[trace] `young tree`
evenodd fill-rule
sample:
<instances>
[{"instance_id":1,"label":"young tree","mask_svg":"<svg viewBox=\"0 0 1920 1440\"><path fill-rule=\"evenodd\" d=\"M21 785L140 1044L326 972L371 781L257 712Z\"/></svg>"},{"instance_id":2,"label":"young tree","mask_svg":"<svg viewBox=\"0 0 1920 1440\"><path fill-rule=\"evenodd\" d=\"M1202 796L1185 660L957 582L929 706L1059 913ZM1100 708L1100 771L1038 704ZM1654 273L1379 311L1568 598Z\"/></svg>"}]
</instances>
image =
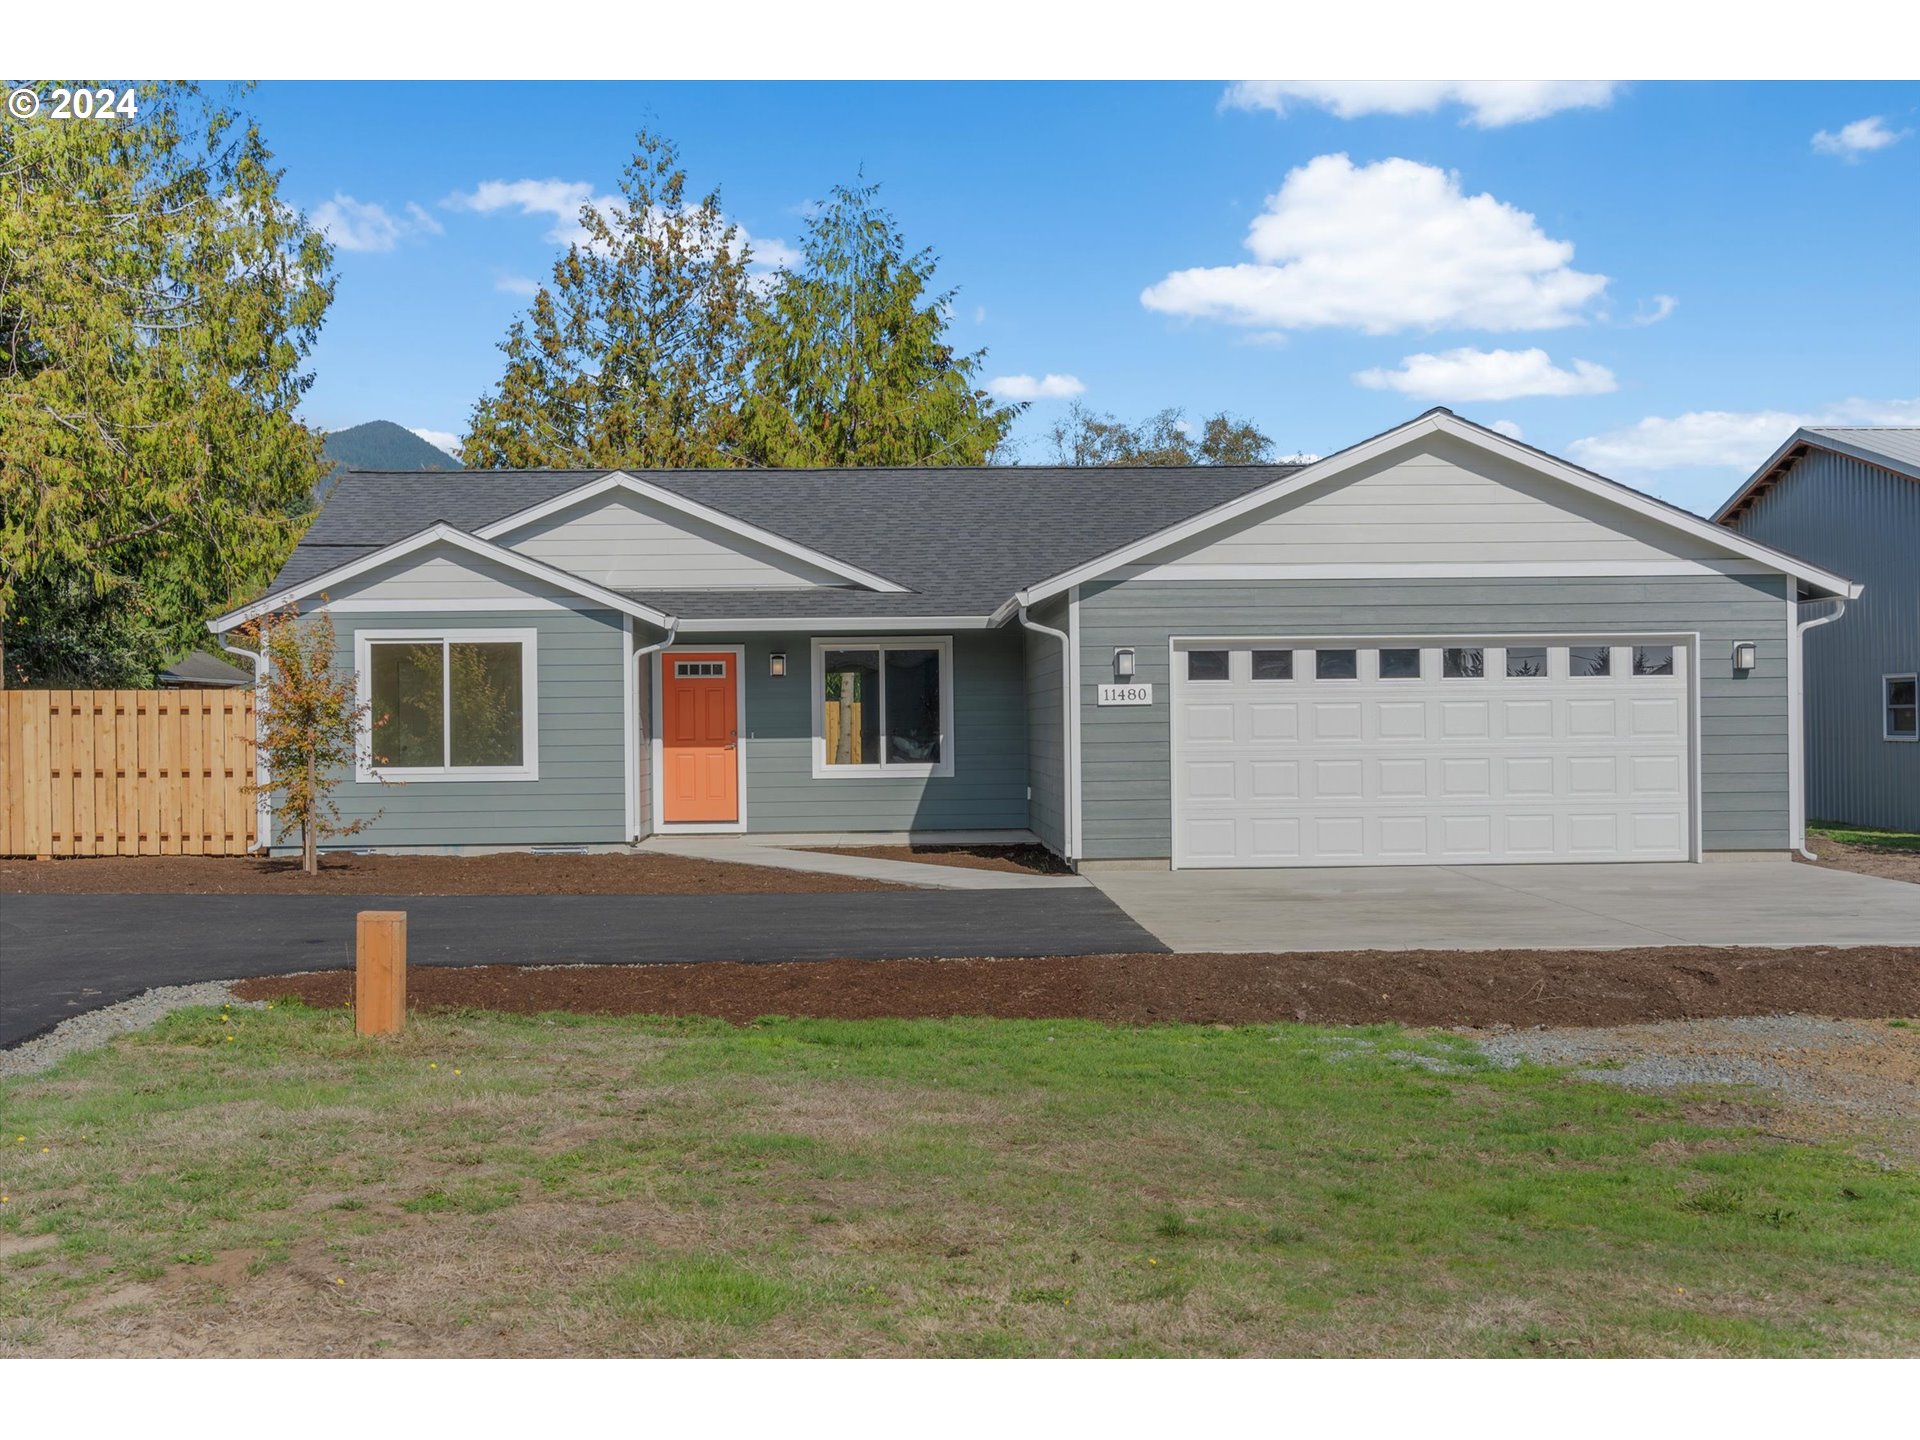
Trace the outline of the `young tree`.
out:
<instances>
[{"instance_id":1,"label":"young tree","mask_svg":"<svg viewBox=\"0 0 1920 1440\"><path fill-rule=\"evenodd\" d=\"M1077 466L1158 466L1272 463L1275 443L1253 424L1221 411L1208 418L1197 430L1186 422L1183 412L1173 407L1161 410L1139 424L1129 424L1111 415L1095 413L1076 400L1049 431L1057 464Z\"/></svg>"},{"instance_id":2,"label":"young tree","mask_svg":"<svg viewBox=\"0 0 1920 1440\"><path fill-rule=\"evenodd\" d=\"M331 794L361 753L368 706L358 701L355 675L335 668L336 637L330 616L324 611L302 622L294 606L242 628L249 646L262 655L265 669L259 743L268 778L247 788L274 795L275 840L299 832L304 873L318 873L317 846L322 839L353 835L373 823L379 812L347 822Z\"/></svg>"},{"instance_id":3,"label":"young tree","mask_svg":"<svg viewBox=\"0 0 1920 1440\"><path fill-rule=\"evenodd\" d=\"M957 353L946 333L953 292L932 290L936 260L930 248L908 253L901 227L876 201L878 186L836 187L830 200L809 220L800 268L782 273L753 324L752 370L743 414L746 452L756 464L777 466L978 465L999 445L1023 406L995 404L974 382L985 352Z\"/></svg>"},{"instance_id":4,"label":"young tree","mask_svg":"<svg viewBox=\"0 0 1920 1440\"><path fill-rule=\"evenodd\" d=\"M746 240L723 215L718 189L691 202L675 145L643 131L620 183L621 201L603 209L589 202L578 216L585 235L555 263L551 284L538 290L526 317L514 321L500 347L507 360L498 386L475 405L461 458L468 467L661 467L737 465L738 411L747 360L745 344L754 301Z\"/></svg>"},{"instance_id":5,"label":"young tree","mask_svg":"<svg viewBox=\"0 0 1920 1440\"><path fill-rule=\"evenodd\" d=\"M0 124L0 600L1 673L16 683L142 684L197 637L204 616L259 588L287 555L325 467L318 438L296 420L293 409L312 379L302 367L333 295L330 247L279 198L280 177L256 127L230 106L210 101L191 85L139 86L133 115L83 122L39 118Z\"/></svg>"}]
</instances>

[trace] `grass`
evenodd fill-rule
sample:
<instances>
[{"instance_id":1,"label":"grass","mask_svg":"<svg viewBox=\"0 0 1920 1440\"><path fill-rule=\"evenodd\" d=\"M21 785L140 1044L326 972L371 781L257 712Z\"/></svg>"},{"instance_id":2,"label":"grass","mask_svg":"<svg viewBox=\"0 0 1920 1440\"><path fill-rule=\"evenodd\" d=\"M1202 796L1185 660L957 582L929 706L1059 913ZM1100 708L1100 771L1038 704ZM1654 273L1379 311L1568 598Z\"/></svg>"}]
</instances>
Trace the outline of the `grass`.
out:
<instances>
[{"instance_id":1,"label":"grass","mask_svg":"<svg viewBox=\"0 0 1920 1440\"><path fill-rule=\"evenodd\" d=\"M1687 1106L1534 1069L1490 1070L1468 1042L1392 1029L1113 1027L1078 1022L768 1020L739 1030L714 1022L477 1015L419 1017L393 1042L359 1042L346 1015L284 1004L263 1012L186 1011L36 1078L0 1083L0 1353L210 1353L1155 1355L1160 1354L1909 1354L1920 1349L1920 1174L1841 1149L1690 1121Z\"/></svg>"},{"instance_id":2,"label":"grass","mask_svg":"<svg viewBox=\"0 0 1920 1440\"><path fill-rule=\"evenodd\" d=\"M1920 852L1920 833L1846 825L1834 822L1810 821L1807 826L1810 833L1842 843L1902 852Z\"/></svg>"}]
</instances>

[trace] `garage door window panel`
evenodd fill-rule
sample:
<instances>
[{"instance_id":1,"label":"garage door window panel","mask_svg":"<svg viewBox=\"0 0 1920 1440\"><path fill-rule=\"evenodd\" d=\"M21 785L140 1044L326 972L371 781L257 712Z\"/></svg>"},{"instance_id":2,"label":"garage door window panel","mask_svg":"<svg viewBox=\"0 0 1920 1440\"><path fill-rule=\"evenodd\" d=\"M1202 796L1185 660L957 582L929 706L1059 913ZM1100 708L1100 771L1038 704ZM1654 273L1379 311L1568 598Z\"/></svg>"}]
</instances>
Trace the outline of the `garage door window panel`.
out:
<instances>
[{"instance_id":1,"label":"garage door window panel","mask_svg":"<svg viewBox=\"0 0 1920 1440\"><path fill-rule=\"evenodd\" d=\"M1251 652L1251 676L1254 681L1289 681L1294 677L1293 652L1289 649L1275 650L1255 650Z\"/></svg>"},{"instance_id":2,"label":"garage door window panel","mask_svg":"<svg viewBox=\"0 0 1920 1440\"><path fill-rule=\"evenodd\" d=\"M1379 677L1383 680L1418 680L1421 676L1421 651L1416 648L1387 648L1379 651Z\"/></svg>"},{"instance_id":3,"label":"garage door window panel","mask_svg":"<svg viewBox=\"0 0 1920 1440\"><path fill-rule=\"evenodd\" d=\"M1569 646L1569 675L1573 678L1605 678L1611 675L1612 646Z\"/></svg>"},{"instance_id":4,"label":"garage door window panel","mask_svg":"<svg viewBox=\"0 0 1920 1440\"><path fill-rule=\"evenodd\" d=\"M1442 676L1449 679L1478 679L1485 677L1485 650L1480 647L1449 647L1442 650Z\"/></svg>"},{"instance_id":5,"label":"garage door window panel","mask_svg":"<svg viewBox=\"0 0 1920 1440\"><path fill-rule=\"evenodd\" d=\"M1187 679L1191 682L1227 682L1230 677L1229 652L1224 650L1192 650L1187 653Z\"/></svg>"},{"instance_id":6,"label":"garage door window panel","mask_svg":"<svg viewBox=\"0 0 1920 1440\"><path fill-rule=\"evenodd\" d=\"M1351 649L1320 649L1315 651L1315 678L1322 681L1345 681L1358 679L1358 651Z\"/></svg>"},{"instance_id":7,"label":"garage door window panel","mask_svg":"<svg viewBox=\"0 0 1920 1440\"><path fill-rule=\"evenodd\" d=\"M1523 647L1508 647L1505 653L1505 673L1508 678L1523 679L1545 679L1548 675L1548 650L1544 647Z\"/></svg>"}]
</instances>

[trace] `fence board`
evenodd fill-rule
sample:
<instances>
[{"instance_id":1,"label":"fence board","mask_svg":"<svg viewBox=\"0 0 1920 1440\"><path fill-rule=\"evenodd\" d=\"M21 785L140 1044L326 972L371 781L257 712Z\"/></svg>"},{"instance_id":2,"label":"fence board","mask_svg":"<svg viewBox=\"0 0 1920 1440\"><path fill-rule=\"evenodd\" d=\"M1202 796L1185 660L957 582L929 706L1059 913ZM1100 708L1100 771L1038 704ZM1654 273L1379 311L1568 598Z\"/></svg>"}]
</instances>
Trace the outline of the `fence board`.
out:
<instances>
[{"instance_id":1,"label":"fence board","mask_svg":"<svg viewBox=\"0 0 1920 1440\"><path fill-rule=\"evenodd\" d=\"M255 847L255 803L243 787L252 780L254 707L252 691L12 691L0 691L0 854L37 855L244 853Z\"/></svg>"}]
</instances>

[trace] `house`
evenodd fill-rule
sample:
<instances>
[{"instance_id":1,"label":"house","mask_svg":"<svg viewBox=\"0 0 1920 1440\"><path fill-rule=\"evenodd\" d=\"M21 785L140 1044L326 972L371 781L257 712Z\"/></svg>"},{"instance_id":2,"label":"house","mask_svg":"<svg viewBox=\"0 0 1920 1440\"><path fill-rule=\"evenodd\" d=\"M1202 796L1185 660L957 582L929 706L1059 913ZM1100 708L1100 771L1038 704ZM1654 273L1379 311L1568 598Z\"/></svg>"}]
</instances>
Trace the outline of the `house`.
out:
<instances>
[{"instance_id":1,"label":"house","mask_svg":"<svg viewBox=\"0 0 1920 1440\"><path fill-rule=\"evenodd\" d=\"M1851 581L1437 409L1310 465L1175 469L931 469L348 474L265 596L210 623L219 634L290 602L326 607L379 728L338 800L347 815L382 813L356 843L396 849L616 847L655 833L936 833L948 839L1036 837L1075 862L1192 867L1677 860L1786 854L1799 839L1792 706L1804 602L1859 594Z\"/></svg>"},{"instance_id":2,"label":"house","mask_svg":"<svg viewBox=\"0 0 1920 1440\"><path fill-rule=\"evenodd\" d=\"M1861 580L1866 592L1847 606L1845 622L1809 632L1804 673L1807 808L1816 819L1920 832L1920 562L1920 428L1805 427L1798 430L1732 495L1714 519L1743 536L1783 548Z\"/></svg>"},{"instance_id":3,"label":"house","mask_svg":"<svg viewBox=\"0 0 1920 1440\"><path fill-rule=\"evenodd\" d=\"M254 673L202 651L192 651L159 672L157 678L159 687L165 689L200 688L233 688L248 687L254 684Z\"/></svg>"}]
</instances>

